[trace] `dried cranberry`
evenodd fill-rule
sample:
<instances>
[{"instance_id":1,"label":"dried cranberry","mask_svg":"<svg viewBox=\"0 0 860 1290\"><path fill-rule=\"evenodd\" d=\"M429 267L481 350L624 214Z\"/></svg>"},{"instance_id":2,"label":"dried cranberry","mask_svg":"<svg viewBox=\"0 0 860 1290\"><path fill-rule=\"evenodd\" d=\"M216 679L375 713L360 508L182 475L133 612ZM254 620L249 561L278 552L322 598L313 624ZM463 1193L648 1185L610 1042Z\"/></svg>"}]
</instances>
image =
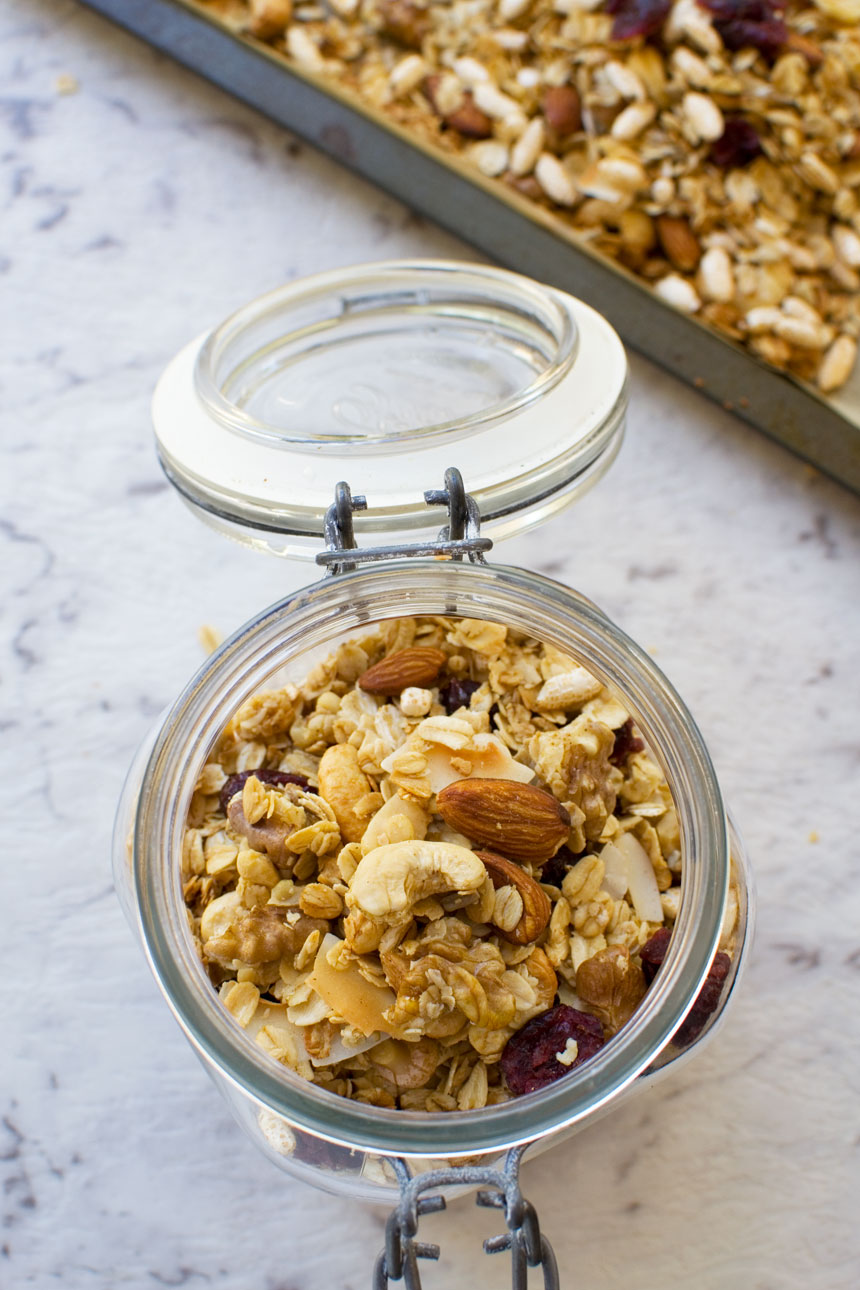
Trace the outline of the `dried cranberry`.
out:
<instances>
[{"instance_id":1,"label":"dried cranberry","mask_svg":"<svg viewBox=\"0 0 860 1290\"><path fill-rule=\"evenodd\" d=\"M731 958L725 952L718 952L713 960L707 977L687 1017L672 1037L672 1042L681 1048L687 1046L699 1036L708 1020L718 1006L723 987L731 965ZM640 950L640 959L646 980L650 985L664 960L671 934L667 928L660 928Z\"/></svg>"},{"instance_id":2,"label":"dried cranberry","mask_svg":"<svg viewBox=\"0 0 860 1290\"><path fill-rule=\"evenodd\" d=\"M699 0L700 4L714 16L714 25L726 47L732 51L751 46L759 50L768 60L775 61L789 36L789 31L785 23L777 15L783 6L766 0Z\"/></svg>"},{"instance_id":3,"label":"dried cranberry","mask_svg":"<svg viewBox=\"0 0 860 1290\"><path fill-rule=\"evenodd\" d=\"M566 1005L557 1005L531 1020L507 1042L501 1056L500 1066L510 1091L517 1096L535 1091L550 1084L595 1055L604 1044L602 1027L597 1018ZM556 1053L563 1052L569 1039L576 1041L579 1049L575 1060L569 1067L558 1061Z\"/></svg>"},{"instance_id":4,"label":"dried cranberry","mask_svg":"<svg viewBox=\"0 0 860 1290\"><path fill-rule=\"evenodd\" d=\"M649 985L653 981L664 960L671 936L670 930L661 927L642 947L640 951L640 958L646 981Z\"/></svg>"},{"instance_id":5,"label":"dried cranberry","mask_svg":"<svg viewBox=\"0 0 860 1290\"><path fill-rule=\"evenodd\" d=\"M304 1134L299 1134L297 1138L294 1158L304 1163L332 1171L344 1170L356 1167L362 1157L362 1152Z\"/></svg>"},{"instance_id":6,"label":"dried cranberry","mask_svg":"<svg viewBox=\"0 0 860 1290\"><path fill-rule=\"evenodd\" d=\"M315 793L318 791L310 785L306 777L300 774L264 768L259 768L252 770L247 770L230 776L222 788L219 799L222 812L226 813L229 803L234 796L243 789L245 783L252 775L265 784L280 786L288 784L295 784L309 792Z\"/></svg>"},{"instance_id":7,"label":"dried cranberry","mask_svg":"<svg viewBox=\"0 0 860 1290\"><path fill-rule=\"evenodd\" d=\"M481 687L481 682L468 679L460 680L452 677L445 685L440 688L439 697L449 715L461 707L466 707L470 706L471 696Z\"/></svg>"},{"instance_id":8,"label":"dried cranberry","mask_svg":"<svg viewBox=\"0 0 860 1290\"><path fill-rule=\"evenodd\" d=\"M560 888L565 875L570 867L578 862L578 857L566 846L561 848L554 856L549 859L540 872L540 881Z\"/></svg>"},{"instance_id":9,"label":"dried cranberry","mask_svg":"<svg viewBox=\"0 0 860 1290\"><path fill-rule=\"evenodd\" d=\"M718 952L712 963L707 977L692 1008L679 1028L672 1037L674 1043L680 1047L685 1047L698 1038L708 1020L718 1007L723 987L731 965L731 958L725 952Z\"/></svg>"},{"instance_id":10,"label":"dried cranberry","mask_svg":"<svg viewBox=\"0 0 860 1290\"><path fill-rule=\"evenodd\" d=\"M636 38L655 36L662 28L671 7L671 0L608 0L605 6L605 12L615 17L610 38L619 41Z\"/></svg>"},{"instance_id":11,"label":"dried cranberry","mask_svg":"<svg viewBox=\"0 0 860 1290\"><path fill-rule=\"evenodd\" d=\"M712 145L709 155L711 162L723 168L733 168L745 166L762 153L762 149L758 133L752 123L741 117L733 117L726 121L724 132Z\"/></svg>"},{"instance_id":12,"label":"dried cranberry","mask_svg":"<svg viewBox=\"0 0 860 1290\"><path fill-rule=\"evenodd\" d=\"M624 765L632 754L643 751L645 746L644 741L634 734L634 727L632 719L628 719L615 733L615 743L609 759L612 764L618 766Z\"/></svg>"}]
</instances>

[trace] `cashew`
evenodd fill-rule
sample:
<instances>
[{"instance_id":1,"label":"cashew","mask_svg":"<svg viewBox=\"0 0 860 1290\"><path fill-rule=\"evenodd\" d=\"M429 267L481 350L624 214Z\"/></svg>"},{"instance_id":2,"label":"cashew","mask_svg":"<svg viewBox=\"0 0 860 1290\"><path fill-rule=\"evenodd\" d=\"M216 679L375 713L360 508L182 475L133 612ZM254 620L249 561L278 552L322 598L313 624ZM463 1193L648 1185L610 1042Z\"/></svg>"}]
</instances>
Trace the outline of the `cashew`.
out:
<instances>
[{"instance_id":1,"label":"cashew","mask_svg":"<svg viewBox=\"0 0 860 1290\"><path fill-rule=\"evenodd\" d=\"M407 913L420 899L444 893L472 894L482 886L485 872L483 862L471 850L454 844L414 840L377 847L361 861L352 880L349 891L349 904L375 918L397 918Z\"/></svg>"},{"instance_id":2,"label":"cashew","mask_svg":"<svg viewBox=\"0 0 860 1290\"><path fill-rule=\"evenodd\" d=\"M345 842L361 842L368 823L367 816L359 813L356 808L362 799L372 792L372 784L359 766L357 750L350 744L335 744L325 750L319 765L318 776L320 794L331 806Z\"/></svg>"},{"instance_id":3,"label":"cashew","mask_svg":"<svg viewBox=\"0 0 860 1290\"><path fill-rule=\"evenodd\" d=\"M361 841L362 854L366 855L376 847L399 842L425 838L429 821L429 813L416 801L395 793L372 818Z\"/></svg>"}]
</instances>

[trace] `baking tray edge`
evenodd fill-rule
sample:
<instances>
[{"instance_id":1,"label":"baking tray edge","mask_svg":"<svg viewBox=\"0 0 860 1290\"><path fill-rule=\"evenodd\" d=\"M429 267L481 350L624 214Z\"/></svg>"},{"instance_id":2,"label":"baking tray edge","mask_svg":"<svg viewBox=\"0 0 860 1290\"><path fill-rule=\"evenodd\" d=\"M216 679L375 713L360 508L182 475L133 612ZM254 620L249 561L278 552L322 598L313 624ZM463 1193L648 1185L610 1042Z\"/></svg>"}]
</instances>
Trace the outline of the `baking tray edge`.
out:
<instances>
[{"instance_id":1,"label":"baking tray edge","mask_svg":"<svg viewBox=\"0 0 860 1290\"><path fill-rule=\"evenodd\" d=\"M216 19L178 0L81 0L87 5L296 133L310 143L503 264L583 298L609 319L626 343L860 494L860 430L810 388L763 364L701 324L669 308L627 273L549 228L551 217L515 194L508 197L453 158L446 158L411 138L401 128L350 101L334 88L292 67L273 51L233 34Z\"/></svg>"}]
</instances>

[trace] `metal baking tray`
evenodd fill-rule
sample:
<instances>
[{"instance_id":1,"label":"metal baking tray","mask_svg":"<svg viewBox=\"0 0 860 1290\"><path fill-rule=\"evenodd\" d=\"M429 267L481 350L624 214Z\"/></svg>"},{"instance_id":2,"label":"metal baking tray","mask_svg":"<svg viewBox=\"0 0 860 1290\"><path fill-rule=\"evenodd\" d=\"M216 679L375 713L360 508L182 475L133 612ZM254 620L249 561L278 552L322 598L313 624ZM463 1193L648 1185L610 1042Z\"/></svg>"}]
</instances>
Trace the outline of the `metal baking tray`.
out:
<instances>
[{"instance_id":1,"label":"metal baking tray","mask_svg":"<svg viewBox=\"0 0 860 1290\"><path fill-rule=\"evenodd\" d=\"M420 140L331 81L297 70L273 49L233 33L193 0L82 0L86 4L293 131L330 156L374 182L502 264L579 296L605 315L628 344L860 494L860 370L837 396L823 397L814 388L767 365L696 320L676 312L622 268L580 244L559 219L501 183L483 178L471 165Z\"/></svg>"}]
</instances>

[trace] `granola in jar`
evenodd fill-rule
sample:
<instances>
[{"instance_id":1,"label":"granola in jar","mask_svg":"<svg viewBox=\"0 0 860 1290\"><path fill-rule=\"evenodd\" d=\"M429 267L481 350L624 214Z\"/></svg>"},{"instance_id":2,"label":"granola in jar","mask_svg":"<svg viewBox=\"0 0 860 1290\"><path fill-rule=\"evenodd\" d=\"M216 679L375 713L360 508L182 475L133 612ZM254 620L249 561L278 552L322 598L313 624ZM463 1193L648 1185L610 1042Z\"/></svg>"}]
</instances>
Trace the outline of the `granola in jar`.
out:
<instances>
[{"instance_id":1,"label":"granola in jar","mask_svg":"<svg viewBox=\"0 0 860 1290\"><path fill-rule=\"evenodd\" d=\"M303 70L329 78L415 135L474 166L487 181L505 186L551 212L565 232L632 271L667 304L710 325L772 365L816 383L825 394L844 386L855 366L860 319L860 0L815 0L807 5L776 0L324 0L207 0L205 6L235 29L265 41Z\"/></svg>"},{"instance_id":2,"label":"granola in jar","mask_svg":"<svg viewBox=\"0 0 860 1290\"><path fill-rule=\"evenodd\" d=\"M199 777L183 836L183 882L192 935L226 1010L275 1060L333 1093L385 1108L450 1111L480 1108L544 1086L590 1058L630 1019L663 961L680 902L681 848L678 819L667 783L621 703L587 670L553 647L491 621L430 617L385 621L363 637L342 644L303 681L253 696L234 714ZM712 973L674 1042L692 1043L717 1007L729 966L738 901L733 891Z\"/></svg>"}]
</instances>

